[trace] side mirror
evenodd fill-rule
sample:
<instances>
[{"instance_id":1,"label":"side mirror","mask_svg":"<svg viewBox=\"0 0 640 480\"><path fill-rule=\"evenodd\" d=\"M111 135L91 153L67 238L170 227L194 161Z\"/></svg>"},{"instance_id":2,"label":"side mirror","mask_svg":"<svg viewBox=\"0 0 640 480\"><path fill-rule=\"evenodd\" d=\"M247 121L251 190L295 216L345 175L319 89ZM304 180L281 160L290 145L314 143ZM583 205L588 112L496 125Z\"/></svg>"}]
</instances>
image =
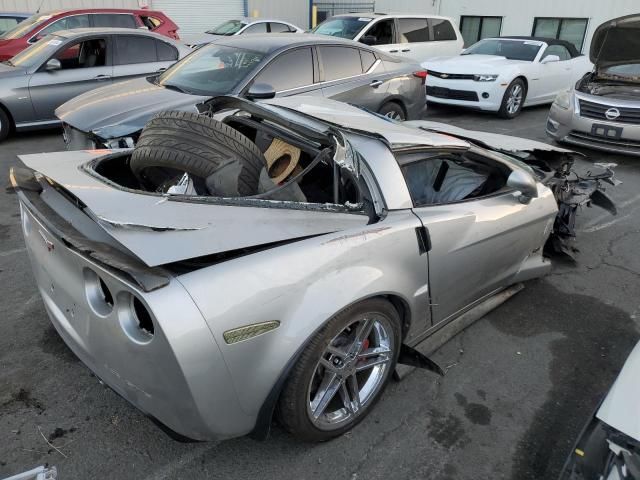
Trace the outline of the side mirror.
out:
<instances>
[{"instance_id":1,"label":"side mirror","mask_svg":"<svg viewBox=\"0 0 640 480\"><path fill-rule=\"evenodd\" d=\"M371 46L373 46L377 44L377 37L374 35L364 35L360 40L361 43Z\"/></svg>"},{"instance_id":2,"label":"side mirror","mask_svg":"<svg viewBox=\"0 0 640 480\"><path fill-rule=\"evenodd\" d=\"M252 100L266 99L270 99L275 97L276 93L274 89L271 85L264 83L254 83L247 92L245 96Z\"/></svg>"},{"instance_id":3,"label":"side mirror","mask_svg":"<svg viewBox=\"0 0 640 480\"><path fill-rule=\"evenodd\" d=\"M45 66L45 70L47 71L51 71L60 70L61 68L61 62L57 59L53 58L48 60Z\"/></svg>"},{"instance_id":4,"label":"side mirror","mask_svg":"<svg viewBox=\"0 0 640 480\"><path fill-rule=\"evenodd\" d=\"M509 176L506 183L507 186L521 193L519 200L523 203L529 203L530 199L538 197L537 184L534 178L530 174L523 170L513 170Z\"/></svg>"},{"instance_id":5,"label":"side mirror","mask_svg":"<svg viewBox=\"0 0 640 480\"><path fill-rule=\"evenodd\" d=\"M544 64L554 62L558 62L560 61L560 57L557 55L548 55L542 59L540 63Z\"/></svg>"}]
</instances>

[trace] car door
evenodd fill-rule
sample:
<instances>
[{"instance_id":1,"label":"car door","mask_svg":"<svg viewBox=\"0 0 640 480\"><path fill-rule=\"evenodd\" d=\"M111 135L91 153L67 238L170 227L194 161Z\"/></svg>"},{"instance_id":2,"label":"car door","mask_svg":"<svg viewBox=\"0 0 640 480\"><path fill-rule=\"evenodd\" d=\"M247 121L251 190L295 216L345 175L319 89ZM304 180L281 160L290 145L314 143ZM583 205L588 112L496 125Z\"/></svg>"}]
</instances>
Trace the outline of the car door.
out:
<instances>
[{"instance_id":1,"label":"car door","mask_svg":"<svg viewBox=\"0 0 640 480\"><path fill-rule=\"evenodd\" d=\"M397 19L398 44L399 46L397 54L420 63L435 55L430 54L432 40L429 26L427 18L413 17L401 17Z\"/></svg>"},{"instance_id":2,"label":"car door","mask_svg":"<svg viewBox=\"0 0 640 480\"><path fill-rule=\"evenodd\" d=\"M240 32L239 34L261 34L268 33L268 23L266 22L257 22L250 25Z\"/></svg>"},{"instance_id":3,"label":"car door","mask_svg":"<svg viewBox=\"0 0 640 480\"><path fill-rule=\"evenodd\" d=\"M402 54L401 49L409 47L399 44L397 40L395 18L384 18L369 24L365 30L360 35L359 40L364 43L365 39L367 39L367 44L386 52L393 54Z\"/></svg>"},{"instance_id":4,"label":"car door","mask_svg":"<svg viewBox=\"0 0 640 480\"><path fill-rule=\"evenodd\" d=\"M139 35L113 35L114 53L114 62L113 73L114 81L121 81L141 76L162 72L174 63L178 58L178 52L176 48L165 42L147 36Z\"/></svg>"},{"instance_id":5,"label":"car door","mask_svg":"<svg viewBox=\"0 0 640 480\"><path fill-rule=\"evenodd\" d=\"M428 58L443 56L456 56L460 54L463 48L464 42L458 31L448 19L438 18L429 18L429 22L431 33L431 41L425 46L424 55Z\"/></svg>"},{"instance_id":6,"label":"car door","mask_svg":"<svg viewBox=\"0 0 640 480\"><path fill-rule=\"evenodd\" d=\"M568 88L571 82L573 73L573 65L571 61L571 56L567 48L562 45L549 45L542 54L539 66L541 90L540 101L552 101L559 92ZM559 61L552 61L544 64L546 58L552 55L559 56Z\"/></svg>"},{"instance_id":7,"label":"car door","mask_svg":"<svg viewBox=\"0 0 640 480\"><path fill-rule=\"evenodd\" d=\"M92 89L110 84L112 80L113 69L112 65L110 36L92 36L67 42L49 59L57 59L60 63L61 68L57 70L46 70L46 61L32 74L29 80L29 92L37 120L44 120L55 119L54 110L59 106L72 98Z\"/></svg>"},{"instance_id":8,"label":"car door","mask_svg":"<svg viewBox=\"0 0 640 480\"><path fill-rule=\"evenodd\" d=\"M312 95L322 95L322 91L321 87L317 82L317 72L316 61L312 47L299 47L281 53L270 61L267 65L260 70L249 84L260 83L271 85L275 91L277 96L287 96L299 94Z\"/></svg>"},{"instance_id":9,"label":"car door","mask_svg":"<svg viewBox=\"0 0 640 480\"><path fill-rule=\"evenodd\" d=\"M539 249L554 220L549 208L543 208L549 197L531 199L528 204L520 202L520 193L508 188L505 182L511 172L506 166L483 154L481 149L411 152L396 155L400 164L412 197L415 213L426 228L430 239L429 270L433 324L445 321L498 289L508 286L527 258L540 253Z\"/></svg>"},{"instance_id":10,"label":"car door","mask_svg":"<svg viewBox=\"0 0 640 480\"><path fill-rule=\"evenodd\" d=\"M390 75L384 71L384 66L371 51L350 47L325 45L316 47L320 66L320 80L323 86L321 91L325 97L340 101L351 103L376 111L384 102L388 94Z\"/></svg>"}]
</instances>

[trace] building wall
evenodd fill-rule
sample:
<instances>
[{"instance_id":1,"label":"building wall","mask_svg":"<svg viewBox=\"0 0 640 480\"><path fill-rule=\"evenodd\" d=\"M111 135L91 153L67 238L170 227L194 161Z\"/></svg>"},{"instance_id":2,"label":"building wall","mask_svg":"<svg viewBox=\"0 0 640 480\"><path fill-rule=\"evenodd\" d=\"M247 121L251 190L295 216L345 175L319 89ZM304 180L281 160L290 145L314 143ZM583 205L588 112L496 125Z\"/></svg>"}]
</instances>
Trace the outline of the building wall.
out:
<instances>
[{"instance_id":1,"label":"building wall","mask_svg":"<svg viewBox=\"0 0 640 480\"><path fill-rule=\"evenodd\" d=\"M31 12L35 12L40 6L40 11L44 11L57 9L76 8L138 8L139 4L138 0L0 0L0 11Z\"/></svg>"},{"instance_id":2,"label":"building wall","mask_svg":"<svg viewBox=\"0 0 640 480\"><path fill-rule=\"evenodd\" d=\"M588 18L588 23L582 52L588 52L589 45L595 28L606 20L633 13L640 13L640 1L635 0L508 0L437 0L436 13L453 18L459 24L461 15L499 16L503 17L501 35L532 35L534 17L555 17ZM415 0L416 7L425 2Z\"/></svg>"},{"instance_id":3,"label":"building wall","mask_svg":"<svg viewBox=\"0 0 640 480\"><path fill-rule=\"evenodd\" d=\"M290 22L303 29L309 28L309 0L248 0L248 12L249 16L253 16L266 17L285 20Z\"/></svg>"}]
</instances>

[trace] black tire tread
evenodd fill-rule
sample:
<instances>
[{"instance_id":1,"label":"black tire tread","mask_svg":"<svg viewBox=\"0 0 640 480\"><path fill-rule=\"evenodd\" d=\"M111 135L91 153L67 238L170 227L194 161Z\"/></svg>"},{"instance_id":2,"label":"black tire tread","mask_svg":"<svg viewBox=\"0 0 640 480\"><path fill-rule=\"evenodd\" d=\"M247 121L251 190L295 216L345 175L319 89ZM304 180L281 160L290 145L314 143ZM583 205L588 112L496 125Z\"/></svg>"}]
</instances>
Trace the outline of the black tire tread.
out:
<instances>
[{"instance_id":1,"label":"black tire tread","mask_svg":"<svg viewBox=\"0 0 640 480\"><path fill-rule=\"evenodd\" d=\"M0 142L7 138L12 128L12 124L10 119L6 112L0 106Z\"/></svg>"},{"instance_id":2,"label":"black tire tread","mask_svg":"<svg viewBox=\"0 0 640 480\"><path fill-rule=\"evenodd\" d=\"M212 118L192 112L168 111L158 113L144 128L132 155L130 166L136 177L141 178L143 170L150 167L171 168L183 170L205 179L228 161L238 159L243 165L239 180L239 190L241 194L251 194L256 192L261 170L266 164L263 154L251 140L233 128Z\"/></svg>"}]
</instances>

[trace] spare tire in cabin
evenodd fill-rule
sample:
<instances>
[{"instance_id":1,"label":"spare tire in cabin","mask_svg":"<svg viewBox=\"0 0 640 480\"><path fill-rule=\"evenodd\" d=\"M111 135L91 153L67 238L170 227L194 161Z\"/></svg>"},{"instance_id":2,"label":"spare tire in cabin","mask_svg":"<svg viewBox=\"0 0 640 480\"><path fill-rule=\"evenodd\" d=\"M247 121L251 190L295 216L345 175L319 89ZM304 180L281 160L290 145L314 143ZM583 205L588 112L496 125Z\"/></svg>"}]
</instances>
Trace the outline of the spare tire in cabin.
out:
<instances>
[{"instance_id":1,"label":"spare tire in cabin","mask_svg":"<svg viewBox=\"0 0 640 480\"><path fill-rule=\"evenodd\" d=\"M192 112L166 111L158 114L144 127L131 157L130 168L143 186L154 191L164 191L173 181L174 185L186 172L192 180L198 194L209 194L219 196L248 196L257 194L261 170L266 166L264 155L251 140L233 128L209 117ZM215 182L218 191L211 191L208 180L217 175L225 180Z\"/></svg>"}]
</instances>

